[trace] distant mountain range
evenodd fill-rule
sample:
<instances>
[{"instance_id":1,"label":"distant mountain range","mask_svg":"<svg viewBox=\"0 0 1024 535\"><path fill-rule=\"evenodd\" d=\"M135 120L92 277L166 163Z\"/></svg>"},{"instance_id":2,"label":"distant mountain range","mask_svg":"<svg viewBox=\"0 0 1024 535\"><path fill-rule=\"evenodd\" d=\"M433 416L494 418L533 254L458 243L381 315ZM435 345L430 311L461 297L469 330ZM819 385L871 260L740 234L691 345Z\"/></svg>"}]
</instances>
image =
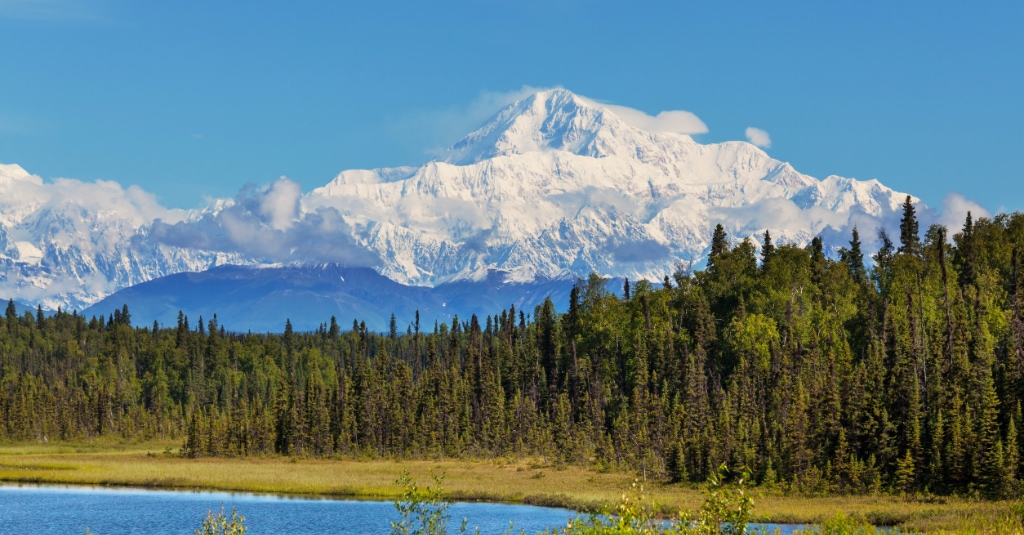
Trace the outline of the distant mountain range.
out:
<instances>
[{"instance_id":1,"label":"distant mountain range","mask_svg":"<svg viewBox=\"0 0 1024 535\"><path fill-rule=\"evenodd\" d=\"M15 307L16 313L20 316L24 315L27 312L34 314L37 312L37 306L33 306L14 300ZM11 300L0 300L0 304L6 309L6 305ZM44 309L44 314L48 315L52 314L52 311Z\"/></svg>"},{"instance_id":2,"label":"distant mountain range","mask_svg":"<svg viewBox=\"0 0 1024 535\"><path fill-rule=\"evenodd\" d=\"M384 331L390 328L390 318L393 313L401 333L412 327L419 311L421 330L432 331L436 321L450 323L455 315L467 322L474 313L481 318L507 310L511 305L531 316L535 307L549 297L564 311L575 279L538 280L527 283L506 283L503 274L495 272L480 280L459 280L432 287L406 286L395 282L368 268L348 268L334 265L258 268L222 265L200 273L180 273L139 284L115 293L83 311L86 316L106 316L127 304L134 324L145 324L155 320L166 326L176 325L178 311L183 311L193 325L201 318L207 321L217 315L219 324L232 331L281 332L287 318L296 330L314 330L334 316L343 329L351 327L353 321L365 322L370 331Z\"/></svg>"},{"instance_id":3,"label":"distant mountain range","mask_svg":"<svg viewBox=\"0 0 1024 535\"><path fill-rule=\"evenodd\" d=\"M266 292L267 303L284 306L288 296L303 295L312 309L344 311L361 294L346 286L328 286L338 299L319 294L317 268L298 267L325 263L372 268L358 271L373 298L360 306L363 311L380 310L442 295L417 287L456 288L459 283L499 284L524 291L596 272L607 277L660 280L681 262L698 265L707 253L713 226L721 222L736 239L771 232L777 241L804 244L818 234L831 246L844 244L854 224L870 239L876 226L893 220L905 196L878 183L831 176L822 181L802 174L747 142L700 144L687 135L645 130L609 107L560 89L541 91L508 106L437 159L418 167L344 171L324 186L303 194L296 183L283 179L261 188L246 188L234 199L216 201L200 211L165 209L146 191L109 182L84 183L63 178L48 184L15 165L0 165L0 294L51 309L101 307L113 293L165 299L131 308L164 320L175 306L174 285L189 282L179 292L198 291L190 303L198 306L217 284ZM221 265L274 266L245 272L244 284L226 275L243 271L223 269L200 273ZM235 320L244 323L262 312L238 306ZM490 296L474 295L460 303L470 307ZM229 308L229 290L221 291L219 304ZM299 279L274 283L273 275ZM402 294L383 298L391 290Z\"/></svg>"}]
</instances>

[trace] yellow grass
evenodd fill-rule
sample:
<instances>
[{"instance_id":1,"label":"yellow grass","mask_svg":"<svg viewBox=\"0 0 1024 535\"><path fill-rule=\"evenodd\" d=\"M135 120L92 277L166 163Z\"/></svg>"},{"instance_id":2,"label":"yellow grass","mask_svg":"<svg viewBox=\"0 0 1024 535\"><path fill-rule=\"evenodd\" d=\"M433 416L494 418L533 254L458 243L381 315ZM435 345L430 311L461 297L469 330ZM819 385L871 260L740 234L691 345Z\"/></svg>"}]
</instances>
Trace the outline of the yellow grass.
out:
<instances>
[{"instance_id":1,"label":"yellow grass","mask_svg":"<svg viewBox=\"0 0 1024 535\"><path fill-rule=\"evenodd\" d=\"M455 500L475 500L571 507L582 510L617 501L637 475L630 473L604 473L577 467L556 468L530 459L460 460L373 460L365 461L343 460L291 459L282 457L235 459L216 458L184 459L163 453L166 447L177 451L178 443L119 444L97 443L89 444L32 444L0 445L0 481L13 482L221 490L370 499L394 499L401 490L394 482L404 469L421 485L430 482L430 473L446 473L445 490ZM997 526L1006 526L1010 508L1007 502L978 502L954 498L903 498L884 496L805 497L755 491L755 515L759 521L786 523L817 523L840 512L875 524L900 525L904 530L929 531L976 529L991 531ZM647 483L647 498L667 512L698 509L704 500L700 488Z\"/></svg>"}]
</instances>

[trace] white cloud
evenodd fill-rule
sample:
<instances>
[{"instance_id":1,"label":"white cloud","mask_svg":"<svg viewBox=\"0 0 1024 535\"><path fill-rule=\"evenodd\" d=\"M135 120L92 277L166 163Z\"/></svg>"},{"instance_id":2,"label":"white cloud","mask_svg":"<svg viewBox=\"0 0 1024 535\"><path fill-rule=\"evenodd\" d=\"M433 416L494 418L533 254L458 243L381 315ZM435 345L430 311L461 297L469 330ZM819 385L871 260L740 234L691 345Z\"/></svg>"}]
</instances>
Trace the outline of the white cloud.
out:
<instances>
[{"instance_id":1,"label":"white cloud","mask_svg":"<svg viewBox=\"0 0 1024 535\"><path fill-rule=\"evenodd\" d=\"M292 225L299 211L299 199L301 195L301 188L299 184L284 177L282 177L268 186L265 190L266 194L261 199L259 205L260 214L269 219L268 223L273 230L288 230Z\"/></svg>"},{"instance_id":2,"label":"white cloud","mask_svg":"<svg viewBox=\"0 0 1024 535\"><path fill-rule=\"evenodd\" d=\"M753 127L747 127L745 131L745 135L748 141L756 146L763 148L771 148L771 140L769 134L765 131L761 129Z\"/></svg>"},{"instance_id":3,"label":"white cloud","mask_svg":"<svg viewBox=\"0 0 1024 535\"><path fill-rule=\"evenodd\" d=\"M27 173L19 165L0 165L0 177L9 177L0 188L0 194L8 205L32 206L34 211L17 211L4 214L4 223L12 225L22 223L24 218L32 217L36 210L44 210L51 213L65 214L71 221L77 221L81 211L101 214L111 221L117 220L137 228L159 218L166 220L180 220L185 212L178 210L170 210L159 204L154 195L133 184L125 188L115 181L98 180L94 182L84 182L76 179L58 178L46 183L38 176Z\"/></svg>"},{"instance_id":4,"label":"white cloud","mask_svg":"<svg viewBox=\"0 0 1024 535\"><path fill-rule=\"evenodd\" d=\"M708 207L709 221L720 222L737 237L758 236L766 229L770 230L777 240L784 237L795 242L802 238L807 240L829 228L836 230L844 229L850 225L852 212L837 212L818 206L802 208L788 198L767 198L755 203L732 207Z\"/></svg>"},{"instance_id":5,"label":"white cloud","mask_svg":"<svg viewBox=\"0 0 1024 535\"><path fill-rule=\"evenodd\" d=\"M325 206L303 208L303 197L299 184L283 177L264 187L249 185L243 188L232 201L218 203L219 210L207 213L197 220L181 221L154 221L150 235L159 243L177 247L225 253L237 253L260 261L317 263L334 262L352 266L375 266L380 264L380 258L353 239L353 231L336 208Z\"/></svg>"},{"instance_id":6,"label":"white cloud","mask_svg":"<svg viewBox=\"0 0 1024 535\"><path fill-rule=\"evenodd\" d=\"M689 135L708 133L708 129L704 122L691 112L682 110L663 111L653 117L642 111L624 106L600 104L625 121L629 125L651 132L668 132Z\"/></svg>"},{"instance_id":7,"label":"white cloud","mask_svg":"<svg viewBox=\"0 0 1024 535\"><path fill-rule=\"evenodd\" d=\"M950 192L942 199L942 209L935 219L935 222L944 226L948 229L948 237L956 233L961 231L966 218L967 213L970 212L974 221L981 217L992 217L992 213L979 204L956 192Z\"/></svg>"}]
</instances>

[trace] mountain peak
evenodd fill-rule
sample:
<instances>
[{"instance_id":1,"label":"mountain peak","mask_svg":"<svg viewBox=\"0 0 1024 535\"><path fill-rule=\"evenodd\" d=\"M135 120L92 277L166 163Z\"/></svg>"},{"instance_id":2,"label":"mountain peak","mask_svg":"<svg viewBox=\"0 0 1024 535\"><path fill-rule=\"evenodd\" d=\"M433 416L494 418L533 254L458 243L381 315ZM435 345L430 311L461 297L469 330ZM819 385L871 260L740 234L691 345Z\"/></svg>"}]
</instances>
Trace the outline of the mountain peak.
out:
<instances>
[{"instance_id":1,"label":"mountain peak","mask_svg":"<svg viewBox=\"0 0 1024 535\"><path fill-rule=\"evenodd\" d=\"M601 140L609 129L616 131L632 128L603 106L567 90L559 88L539 91L507 106L493 116L482 126L452 146L444 160L455 165L467 165L495 157L522 154L530 152L565 151L585 156L600 157L608 155Z\"/></svg>"},{"instance_id":2,"label":"mountain peak","mask_svg":"<svg viewBox=\"0 0 1024 535\"><path fill-rule=\"evenodd\" d=\"M18 181L28 181L37 183L41 183L41 179L29 173L19 165L15 164L0 164L0 183Z\"/></svg>"}]
</instances>

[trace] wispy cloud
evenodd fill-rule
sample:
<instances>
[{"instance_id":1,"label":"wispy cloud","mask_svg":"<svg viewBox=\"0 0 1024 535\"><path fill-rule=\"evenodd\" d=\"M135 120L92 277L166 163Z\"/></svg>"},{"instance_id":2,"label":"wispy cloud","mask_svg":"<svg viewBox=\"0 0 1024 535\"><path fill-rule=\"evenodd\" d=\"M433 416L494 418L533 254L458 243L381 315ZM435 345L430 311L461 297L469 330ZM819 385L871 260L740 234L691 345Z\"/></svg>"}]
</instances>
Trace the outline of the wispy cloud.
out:
<instances>
[{"instance_id":1,"label":"wispy cloud","mask_svg":"<svg viewBox=\"0 0 1024 535\"><path fill-rule=\"evenodd\" d=\"M756 146L763 148L771 148L771 140L769 134L764 130L754 127L747 127L745 131L745 135L748 141Z\"/></svg>"},{"instance_id":2,"label":"wispy cloud","mask_svg":"<svg viewBox=\"0 0 1024 535\"><path fill-rule=\"evenodd\" d=\"M393 126L397 132L420 139L413 140L428 148L424 151L431 155L441 154L459 139L477 128L497 112L508 105L546 88L525 85L520 88L509 91L481 91L474 100L467 104L453 106L438 110L421 111L409 114L399 119Z\"/></svg>"}]
</instances>

